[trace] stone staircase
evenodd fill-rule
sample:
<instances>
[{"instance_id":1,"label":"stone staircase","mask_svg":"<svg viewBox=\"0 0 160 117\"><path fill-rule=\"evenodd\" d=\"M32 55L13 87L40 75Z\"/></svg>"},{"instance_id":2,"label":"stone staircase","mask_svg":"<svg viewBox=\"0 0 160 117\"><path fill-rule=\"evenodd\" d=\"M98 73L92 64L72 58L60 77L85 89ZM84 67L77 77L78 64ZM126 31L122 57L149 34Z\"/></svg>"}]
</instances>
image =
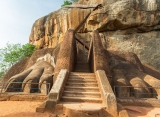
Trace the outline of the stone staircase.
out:
<instances>
[{"instance_id":1,"label":"stone staircase","mask_svg":"<svg viewBox=\"0 0 160 117\"><path fill-rule=\"evenodd\" d=\"M75 72L70 72L69 76L65 84L64 88L60 101L63 103L70 102L68 103L74 102L78 104L79 103L95 103L102 104L102 100L100 92L100 88L99 88L97 80L94 73L91 73L91 69L87 61L88 53L85 49L84 47L79 45L78 47L77 56L77 61L74 69L73 71Z\"/></svg>"},{"instance_id":2,"label":"stone staircase","mask_svg":"<svg viewBox=\"0 0 160 117\"><path fill-rule=\"evenodd\" d=\"M95 74L93 73L85 73L75 72L71 72L69 75L69 77L65 85L63 93L61 98L61 102L77 102L94 103L102 103L102 101L99 87L98 86L97 79L96 81Z\"/></svg>"},{"instance_id":3,"label":"stone staircase","mask_svg":"<svg viewBox=\"0 0 160 117\"><path fill-rule=\"evenodd\" d=\"M71 117L79 116L77 117L101 117L102 112L103 114L103 108L104 110L105 106L102 101L103 101L100 91L100 88L97 81L95 74L90 72L90 70L87 64L77 63L79 64L75 67L75 71L77 72L70 72L70 73L64 87L61 98L60 97L60 102L56 105L54 109L54 113L60 114L61 113L66 113L64 114L68 116Z\"/></svg>"},{"instance_id":4,"label":"stone staircase","mask_svg":"<svg viewBox=\"0 0 160 117\"><path fill-rule=\"evenodd\" d=\"M83 45L80 45L76 43L77 45L76 60L71 64L77 63L74 67L73 72L70 72L69 70L62 68L57 77L57 79L51 90L47 100L36 109L37 112L43 112L47 109L56 114L61 114L65 115L69 117L111 117L109 112L107 111L114 111L114 115L118 114L117 113L116 100L113 93L106 75L104 70L97 70L95 76L95 73L92 73L91 69L88 63L88 55L90 51L86 50L85 45L86 44L80 43Z\"/></svg>"}]
</instances>

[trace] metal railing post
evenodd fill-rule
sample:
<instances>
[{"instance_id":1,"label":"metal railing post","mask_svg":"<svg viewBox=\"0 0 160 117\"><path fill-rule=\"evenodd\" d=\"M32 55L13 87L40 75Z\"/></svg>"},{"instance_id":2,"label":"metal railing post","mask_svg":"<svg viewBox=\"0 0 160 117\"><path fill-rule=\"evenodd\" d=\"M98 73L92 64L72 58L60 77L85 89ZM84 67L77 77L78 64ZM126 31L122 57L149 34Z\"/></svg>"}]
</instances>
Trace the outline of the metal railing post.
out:
<instances>
[{"instance_id":1,"label":"metal railing post","mask_svg":"<svg viewBox=\"0 0 160 117\"><path fill-rule=\"evenodd\" d=\"M44 89L44 88L41 88L41 90L44 90L46 93L45 93L47 95L49 93L51 85L50 83L41 83L46 85L46 88ZM10 89L14 89L14 91L13 92L16 92L16 93L19 92L19 93L22 93L23 92L23 89L21 87L19 88L19 87L11 87L9 86L8 88L10 88ZM23 83L23 82L12 82L12 83L10 83L10 84L30 84L30 86L35 84L39 84L39 83ZM31 88L27 90L32 90L33 89L34 90L34 92L30 92L30 93L39 93L39 91L40 90L39 87L38 88L35 88L33 87L33 88L27 87L28 88ZM2 83L2 86L0 90L0 93L3 93L3 88L4 88L5 84L9 84L9 82L6 83L6 82L4 82ZM9 91L7 93L9 93ZM36 89L34 90L34 89ZM19 90L17 91L17 90ZM35 90L37 90L35 91ZM5 93L5 92L4 92Z\"/></svg>"}]
</instances>

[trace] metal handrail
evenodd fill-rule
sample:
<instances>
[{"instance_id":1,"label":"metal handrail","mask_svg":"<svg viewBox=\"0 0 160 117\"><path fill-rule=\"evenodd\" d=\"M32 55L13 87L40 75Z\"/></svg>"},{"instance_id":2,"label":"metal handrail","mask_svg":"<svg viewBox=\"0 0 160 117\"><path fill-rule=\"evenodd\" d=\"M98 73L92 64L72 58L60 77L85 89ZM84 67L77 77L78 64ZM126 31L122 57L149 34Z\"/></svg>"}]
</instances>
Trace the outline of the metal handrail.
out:
<instances>
[{"instance_id":1,"label":"metal handrail","mask_svg":"<svg viewBox=\"0 0 160 117\"><path fill-rule=\"evenodd\" d=\"M38 88L29 88L31 89L44 90L48 91L46 92L49 93L51 86L51 84L49 83L41 83L42 84L46 84L47 86L48 87L44 89L42 88L36 87ZM35 85L33 84L40 85L40 83L29 83L27 82L28 83L18 82L12 82L9 84L28 84ZM10 82L4 82L0 84L2 84L1 87L2 85L0 93L6 93L2 91L6 89L4 89L5 84L8 84ZM8 88L15 89L21 89L19 90L23 89L22 90L24 89L20 88L15 87L17 88L11 87ZM9 93L11 92L6 92ZM16 93L18 93L17 91ZM21 92L21 91L20 90L20 92ZM36 93L37 93L37 92L36 91Z\"/></svg>"},{"instance_id":2,"label":"metal handrail","mask_svg":"<svg viewBox=\"0 0 160 117\"><path fill-rule=\"evenodd\" d=\"M94 9L90 12L88 14L82 21L75 29L76 34L78 30L82 27L89 17L93 11L94 11L100 8L103 8L103 5L102 4L98 4L98 5L92 8ZM85 46L86 49L89 50L89 47L80 40L77 38L76 39L77 41L84 46Z\"/></svg>"},{"instance_id":3,"label":"metal handrail","mask_svg":"<svg viewBox=\"0 0 160 117\"><path fill-rule=\"evenodd\" d=\"M114 86L113 88L115 89L113 89L115 96L118 91L116 91L116 88L131 88L136 89L141 88L154 89L160 89L160 87L156 86L158 87L150 87L152 86L144 87L140 86L142 87L138 86L138 87L131 86ZM151 92L153 93L149 92L148 93L144 92L137 92L129 91L130 94L136 94L134 93L138 94L147 95L151 94L154 95L159 95L155 92ZM133 98L131 97L117 97L120 98ZM160 96L156 96L157 98ZM151 96L151 98L152 98L152 97Z\"/></svg>"}]
</instances>

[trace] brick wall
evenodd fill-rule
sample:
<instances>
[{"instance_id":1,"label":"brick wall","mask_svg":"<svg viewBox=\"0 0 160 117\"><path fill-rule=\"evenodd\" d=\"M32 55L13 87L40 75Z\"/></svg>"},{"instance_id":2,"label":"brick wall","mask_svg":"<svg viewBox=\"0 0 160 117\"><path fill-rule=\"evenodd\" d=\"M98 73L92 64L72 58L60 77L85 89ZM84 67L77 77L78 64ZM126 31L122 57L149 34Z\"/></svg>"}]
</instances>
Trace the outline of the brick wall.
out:
<instances>
[{"instance_id":1,"label":"brick wall","mask_svg":"<svg viewBox=\"0 0 160 117\"><path fill-rule=\"evenodd\" d=\"M54 72L54 82L56 78L61 69L66 69L70 72L73 71L74 65L75 65L76 55L76 44L75 35L75 31L73 29L69 29L65 34L65 36L63 42L61 44L57 59L57 60Z\"/></svg>"},{"instance_id":2,"label":"brick wall","mask_svg":"<svg viewBox=\"0 0 160 117\"><path fill-rule=\"evenodd\" d=\"M96 29L94 32L93 30L92 41L92 45L93 43L92 47L93 46L89 52L89 61L91 65L94 72L96 72L98 70L103 70L105 71L107 76L108 76L108 79L111 75L111 71L110 70L108 61L106 51L103 47L100 36L99 37L99 33Z\"/></svg>"}]
</instances>

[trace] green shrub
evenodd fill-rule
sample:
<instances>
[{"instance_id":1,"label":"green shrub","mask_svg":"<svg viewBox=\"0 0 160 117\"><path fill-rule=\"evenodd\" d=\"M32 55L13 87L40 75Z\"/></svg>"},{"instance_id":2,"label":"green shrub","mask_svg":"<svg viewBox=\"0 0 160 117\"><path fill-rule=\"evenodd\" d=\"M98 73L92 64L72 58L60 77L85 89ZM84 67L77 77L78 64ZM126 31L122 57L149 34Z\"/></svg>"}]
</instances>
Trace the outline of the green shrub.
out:
<instances>
[{"instance_id":1,"label":"green shrub","mask_svg":"<svg viewBox=\"0 0 160 117\"><path fill-rule=\"evenodd\" d=\"M71 5L73 3L71 1L67 0L65 0L63 4L60 6L63 7L67 5Z\"/></svg>"}]
</instances>

